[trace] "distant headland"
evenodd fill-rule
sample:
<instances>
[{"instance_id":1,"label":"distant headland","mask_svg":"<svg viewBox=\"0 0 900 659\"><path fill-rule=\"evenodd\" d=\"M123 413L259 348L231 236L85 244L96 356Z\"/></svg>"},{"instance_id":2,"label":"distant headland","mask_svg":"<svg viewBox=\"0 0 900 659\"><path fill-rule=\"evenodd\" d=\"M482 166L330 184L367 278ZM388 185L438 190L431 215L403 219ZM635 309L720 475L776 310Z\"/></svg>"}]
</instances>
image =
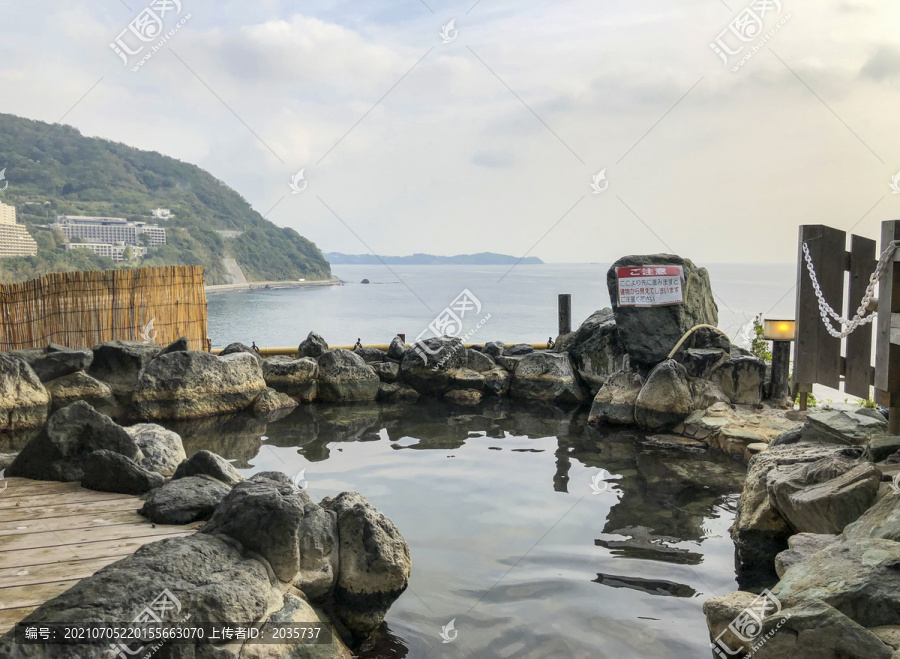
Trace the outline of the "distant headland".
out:
<instances>
[{"instance_id":1,"label":"distant headland","mask_svg":"<svg viewBox=\"0 0 900 659\"><path fill-rule=\"evenodd\" d=\"M330 252L323 255L331 265L377 265L383 263L391 265L512 265L517 263L521 265L536 265L545 263L537 257L525 257L520 261L518 257L488 252L450 256L441 256L419 253L407 256L378 256L371 254L350 255L341 253Z\"/></svg>"}]
</instances>

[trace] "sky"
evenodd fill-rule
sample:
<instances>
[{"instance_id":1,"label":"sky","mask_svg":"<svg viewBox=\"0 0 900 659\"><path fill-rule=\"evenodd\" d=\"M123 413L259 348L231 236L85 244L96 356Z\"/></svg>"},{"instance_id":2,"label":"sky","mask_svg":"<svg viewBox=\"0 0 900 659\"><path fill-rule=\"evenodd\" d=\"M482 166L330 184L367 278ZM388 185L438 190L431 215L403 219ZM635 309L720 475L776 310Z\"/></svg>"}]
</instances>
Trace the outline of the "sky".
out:
<instances>
[{"instance_id":1,"label":"sky","mask_svg":"<svg viewBox=\"0 0 900 659\"><path fill-rule=\"evenodd\" d=\"M294 228L326 251L383 254L496 252L538 256L549 262L610 262L627 253L675 252L699 262L786 262L796 260L797 225L822 223L876 238L881 221L900 217L900 197L889 186L900 169L900 3L866 0L823 3L819 0L557 0L397 0L337 1L109 0L75 3L0 0L0 112L73 125L83 133L162 153L201 166L236 190L273 223ZM170 38L140 66L136 64L156 41L141 41L128 27L150 7ZM116 40L137 54L120 58L111 46ZM719 40L734 55L718 55L711 46ZM155 25L152 20L138 31L147 39Z\"/></svg>"}]
</instances>

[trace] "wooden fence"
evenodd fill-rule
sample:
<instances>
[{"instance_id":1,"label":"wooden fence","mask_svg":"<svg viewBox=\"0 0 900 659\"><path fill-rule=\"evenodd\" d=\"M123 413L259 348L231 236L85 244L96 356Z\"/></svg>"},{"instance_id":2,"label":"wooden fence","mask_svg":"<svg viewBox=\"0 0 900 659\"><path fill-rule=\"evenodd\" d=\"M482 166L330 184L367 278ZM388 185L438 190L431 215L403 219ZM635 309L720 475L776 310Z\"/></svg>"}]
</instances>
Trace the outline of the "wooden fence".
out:
<instances>
[{"instance_id":1,"label":"wooden fence","mask_svg":"<svg viewBox=\"0 0 900 659\"><path fill-rule=\"evenodd\" d=\"M0 351L45 346L51 342L74 348L88 348L109 340L134 340L167 344L183 336L189 340L191 349L207 349L207 311L202 266L168 266L151 268L55 273L21 283L0 284Z\"/></svg>"},{"instance_id":2,"label":"wooden fence","mask_svg":"<svg viewBox=\"0 0 900 659\"><path fill-rule=\"evenodd\" d=\"M838 312L850 318L854 315L876 266L879 253L900 237L900 221L883 221L880 250L874 240L855 235L850 235L850 250L846 249L847 232L822 225L805 225L800 227L796 308L796 340L792 380L795 393L800 393L800 407L805 410L807 394L815 383L837 389L842 382L845 393L867 399L875 387L875 401L891 409L890 433L900 435L900 333L892 335L892 330L900 326L900 268L895 267L898 256L889 262L880 280L877 304L878 315L875 327L869 324L861 326L843 341L830 335L823 325L816 296L807 271L802 245L807 244L824 299ZM873 333L877 341L874 366L872 362Z\"/></svg>"}]
</instances>

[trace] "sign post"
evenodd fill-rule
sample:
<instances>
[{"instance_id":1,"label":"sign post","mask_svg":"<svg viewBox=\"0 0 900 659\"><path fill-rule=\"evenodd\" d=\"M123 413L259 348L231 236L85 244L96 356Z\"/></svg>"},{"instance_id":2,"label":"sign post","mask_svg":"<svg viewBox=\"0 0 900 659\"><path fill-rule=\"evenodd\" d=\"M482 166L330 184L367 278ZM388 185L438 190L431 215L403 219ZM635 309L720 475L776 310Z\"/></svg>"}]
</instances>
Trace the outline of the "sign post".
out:
<instances>
[{"instance_id":1,"label":"sign post","mask_svg":"<svg viewBox=\"0 0 900 659\"><path fill-rule=\"evenodd\" d=\"M621 267L617 268L618 300L618 306L649 307L683 304L683 270L681 266L661 265L649 265L647 266Z\"/></svg>"}]
</instances>

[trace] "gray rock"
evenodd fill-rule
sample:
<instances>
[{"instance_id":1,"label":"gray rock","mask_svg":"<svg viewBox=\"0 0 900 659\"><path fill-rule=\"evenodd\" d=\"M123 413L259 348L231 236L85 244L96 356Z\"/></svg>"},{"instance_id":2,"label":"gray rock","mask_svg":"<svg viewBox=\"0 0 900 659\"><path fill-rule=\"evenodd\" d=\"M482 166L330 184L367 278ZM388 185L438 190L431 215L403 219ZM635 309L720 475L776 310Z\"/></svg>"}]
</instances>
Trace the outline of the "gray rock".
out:
<instances>
[{"instance_id":1,"label":"gray rock","mask_svg":"<svg viewBox=\"0 0 900 659\"><path fill-rule=\"evenodd\" d=\"M221 356L238 353L245 353L254 356L258 361L262 362L263 358L258 352L258 351L251 347L239 342L235 342L226 346L218 355Z\"/></svg>"},{"instance_id":2,"label":"gray rock","mask_svg":"<svg viewBox=\"0 0 900 659\"><path fill-rule=\"evenodd\" d=\"M252 406L253 413L264 415L269 415L280 412L286 411L288 412L298 406L297 401L286 394L277 391L271 388L268 388L258 395Z\"/></svg>"},{"instance_id":3,"label":"gray rock","mask_svg":"<svg viewBox=\"0 0 900 659\"><path fill-rule=\"evenodd\" d=\"M552 402L560 404L577 404L584 400L585 394L578 380L573 363L568 354L562 353L536 352L522 357L513 374L510 389L510 396L519 399Z\"/></svg>"},{"instance_id":4,"label":"gray rock","mask_svg":"<svg viewBox=\"0 0 900 659\"><path fill-rule=\"evenodd\" d=\"M202 529L202 533L210 535L225 535L239 542L244 548L257 553L269 562L275 574L282 581L291 583L300 568L300 534L307 504L311 504L309 497L294 486L267 479L238 482L219 505L210 520Z\"/></svg>"},{"instance_id":5,"label":"gray rock","mask_svg":"<svg viewBox=\"0 0 900 659\"><path fill-rule=\"evenodd\" d=\"M281 590L271 582L267 568L259 561L245 556L243 551L232 543L200 533L185 537L165 539L142 546L132 555L105 567L79 582L59 596L46 602L27 617L30 623L89 623L96 622L121 623L133 620L144 609L165 596L170 608L166 610L156 609L166 623L187 619L235 622L264 620L268 611L277 610L282 597ZM0 656L33 659L52 657L56 659L83 659L87 657L113 657L108 640L90 645L55 646L50 654L46 646L15 644L10 633L0 639ZM195 644L166 645L155 656L160 657L236 659L242 654L240 643L230 646L218 645L213 656L207 639Z\"/></svg>"},{"instance_id":6,"label":"gray rock","mask_svg":"<svg viewBox=\"0 0 900 659\"><path fill-rule=\"evenodd\" d=\"M803 426L797 426L781 433L772 440L769 444L770 447L789 445L799 443L801 440L803 432Z\"/></svg>"},{"instance_id":7,"label":"gray rock","mask_svg":"<svg viewBox=\"0 0 900 659\"><path fill-rule=\"evenodd\" d=\"M88 456L99 449L116 452L131 460L139 460L143 457L137 444L127 432L108 417L99 413L86 403L76 402L54 413L49 419L46 426L24 447L8 470L7 476L25 477L38 480L79 481L83 479L85 462Z\"/></svg>"},{"instance_id":8,"label":"gray rock","mask_svg":"<svg viewBox=\"0 0 900 659\"><path fill-rule=\"evenodd\" d=\"M588 420L589 424L635 425L635 404L643 386L643 378L638 374L627 371L622 371L610 377L600 389L593 401Z\"/></svg>"},{"instance_id":9,"label":"gray rock","mask_svg":"<svg viewBox=\"0 0 900 659\"><path fill-rule=\"evenodd\" d=\"M198 418L243 410L249 407L266 386L259 360L243 352L232 353L225 356L217 356L206 352L191 351L170 353L159 357L148 364L142 373L132 398L133 407L138 417L145 420Z\"/></svg>"},{"instance_id":10,"label":"gray rock","mask_svg":"<svg viewBox=\"0 0 900 659\"><path fill-rule=\"evenodd\" d=\"M496 368L496 363L492 357L482 352L468 348L467 353L467 360L468 368L480 373L484 373Z\"/></svg>"},{"instance_id":11,"label":"gray rock","mask_svg":"<svg viewBox=\"0 0 900 659\"><path fill-rule=\"evenodd\" d=\"M177 479L199 475L207 475L232 487L246 480L230 463L220 456L202 449L180 464L176 470L173 479Z\"/></svg>"},{"instance_id":12,"label":"gray rock","mask_svg":"<svg viewBox=\"0 0 900 659\"><path fill-rule=\"evenodd\" d=\"M160 355L172 353L173 352L186 351L190 350L190 345L188 340L186 337L182 336L171 343L160 351Z\"/></svg>"},{"instance_id":13,"label":"gray rock","mask_svg":"<svg viewBox=\"0 0 900 659\"><path fill-rule=\"evenodd\" d=\"M884 433L887 429L887 421L879 415L872 415L870 410L859 408L854 410L836 409L810 413L806 419L810 429L833 441L853 445L865 445L871 438Z\"/></svg>"},{"instance_id":14,"label":"gray rock","mask_svg":"<svg viewBox=\"0 0 900 659\"><path fill-rule=\"evenodd\" d=\"M320 335L315 332L310 332L307 338L300 343L298 349L298 358L303 357L310 357L316 360L330 350L326 341Z\"/></svg>"},{"instance_id":15,"label":"gray rock","mask_svg":"<svg viewBox=\"0 0 900 659\"><path fill-rule=\"evenodd\" d=\"M521 344L516 344L506 347L503 354L507 356L522 356L530 354L534 352L534 347L528 344L520 343Z\"/></svg>"},{"instance_id":16,"label":"gray rock","mask_svg":"<svg viewBox=\"0 0 900 659\"><path fill-rule=\"evenodd\" d=\"M181 462L187 458L180 435L156 424L137 424L124 428L125 432L132 437L140 449L143 456L139 463L145 469L167 476L173 475Z\"/></svg>"},{"instance_id":17,"label":"gray rock","mask_svg":"<svg viewBox=\"0 0 900 659\"><path fill-rule=\"evenodd\" d=\"M683 345L681 350L697 349L698 350L721 350L725 353L731 355L732 343L726 334L720 330L707 328L699 328L690 335Z\"/></svg>"},{"instance_id":18,"label":"gray rock","mask_svg":"<svg viewBox=\"0 0 900 659\"><path fill-rule=\"evenodd\" d=\"M494 357L497 364L511 374L514 373L522 357L513 357L502 355Z\"/></svg>"},{"instance_id":19,"label":"gray rock","mask_svg":"<svg viewBox=\"0 0 900 659\"><path fill-rule=\"evenodd\" d=\"M671 359L662 362L650 372L635 402L635 421L641 427L655 431L672 428L683 421L693 410L693 396L685 369L677 362Z\"/></svg>"},{"instance_id":20,"label":"gray rock","mask_svg":"<svg viewBox=\"0 0 900 659\"><path fill-rule=\"evenodd\" d=\"M482 374L484 378L484 389L486 393L498 396L504 396L508 394L510 389L511 377L510 373L505 369L501 367L494 367L496 368Z\"/></svg>"},{"instance_id":21,"label":"gray rock","mask_svg":"<svg viewBox=\"0 0 900 659\"><path fill-rule=\"evenodd\" d=\"M385 352L376 348L370 347L361 347L353 350L354 353L363 358L364 361L368 364L380 363L384 362L387 356Z\"/></svg>"},{"instance_id":22,"label":"gray rock","mask_svg":"<svg viewBox=\"0 0 900 659\"><path fill-rule=\"evenodd\" d=\"M44 383L51 398L51 407L54 411L80 400L85 401L97 410L110 416L120 416L124 412L116 399L110 386L82 372L75 372Z\"/></svg>"},{"instance_id":23,"label":"gray rock","mask_svg":"<svg viewBox=\"0 0 900 659\"><path fill-rule=\"evenodd\" d=\"M399 376L400 369L399 365L391 362L385 362L381 363L371 364L371 366L382 382L391 383L396 382Z\"/></svg>"},{"instance_id":24,"label":"gray rock","mask_svg":"<svg viewBox=\"0 0 900 659\"><path fill-rule=\"evenodd\" d=\"M92 350L67 350L48 353L44 356L33 361L32 368L43 383L67 375L86 370L90 365L94 356Z\"/></svg>"},{"instance_id":25,"label":"gray rock","mask_svg":"<svg viewBox=\"0 0 900 659\"><path fill-rule=\"evenodd\" d=\"M767 479L767 489L771 501L795 531L803 533L837 534L842 532L846 525L857 520L874 502L881 480L881 472L870 463L859 464L839 456L828 456L807 464L778 466L770 472Z\"/></svg>"},{"instance_id":26,"label":"gray rock","mask_svg":"<svg viewBox=\"0 0 900 659\"><path fill-rule=\"evenodd\" d=\"M863 538L876 538L887 539L900 542L900 495L892 490L890 494L883 497L854 522L846 526L843 533L846 538L853 540Z\"/></svg>"},{"instance_id":27,"label":"gray rock","mask_svg":"<svg viewBox=\"0 0 900 659\"><path fill-rule=\"evenodd\" d=\"M714 301L708 273L705 268L698 268L688 259L669 254L627 256L616 261L607 272L607 284L619 335L632 361L649 367L667 358L670 351L688 330L699 324L718 325L718 310ZM651 265L674 265L683 267L684 280L683 284L684 304L646 308L618 306L618 293L616 271L618 267L637 267Z\"/></svg>"},{"instance_id":28,"label":"gray rock","mask_svg":"<svg viewBox=\"0 0 900 659\"><path fill-rule=\"evenodd\" d=\"M316 399L318 392L318 384L317 380L319 371L317 361L310 357L302 357L298 359L293 359L283 356L267 358L262 364L262 372L267 386L290 396L299 402L311 402Z\"/></svg>"},{"instance_id":29,"label":"gray rock","mask_svg":"<svg viewBox=\"0 0 900 659\"><path fill-rule=\"evenodd\" d=\"M755 357L737 357L722 363L713 370L709 377L711 381L720 386L733 404L759 404L762 399L762 387L765 380L766 363Z\"/></svg>"},{"instance_id":30,"label":"gray rock","mask_svg":"<svg viewBox=\"0 0 900 659\"><path fill-rule=\"evenodd\" d=\"M400 381L409 385L421 393L439 395L451 389L449 371L467 367L467 353L459 337L431 337L417 343L405 354L400 366Z\"/></svg>"},{"instance_id":31,"label":"gray rock","mask_svg":"<svg viewBox=\"0 0 900 659\"><path fill-rule=\"evenodd\" d=\"M141 372L159 354L161 347L155 344L133 341L121 341L117 340L99 344L92 349L93 359L87 371L89 375L110 385L115 394L129 397L137 386Z\"/></svg>"},{"instance_id":32,"label":"gray rock","mask_svg":"<svg viewBox=\"0 0 900 659\"><path fill-rule=\"evenodd\" d=\"M329 497L322 500L321 507L336 514L338 531L340 571L333 595L335 615L357 636L366 635L380 625L390 605L401 595L408 585L411 566L408 545L394 524L359 494L345 492L333 498Z\"/></svg>"},{"instance_id":33,"label":"gray rock","mask_svg":"<svg viewBox=\"0 0 900 659\"><path fill-rule=\"evenodd\" d=\"M495 358L503 354L506 348L506 344L501 341L493 341L485 344L483 348L483 353L491 357Z\"/></svg>"},{"instance_id":34,"label":"gray rock","mask_svg":"<svg viewBox=\"0 0 900 659\"><path fill-rule=\"evenodd\" d=\"M408 386L397 383L380 383L376 400L383 402L390 402L413 403L417 401L420 393Z\"/></svg>"},{"instance_id":35,"label":"gray rock","mask_svg":"<svg viewBox=\"0 0 900 659\"><path fill-rule=\"evenodd\" d=\"M372 401L376 400L380 379L372 368L358 355L346 349L335 349L327 352L318 358L319 377L318 382L318 398L329 402Z\"/></svg>"},{"instance_id":36,"label":"gray rock","mask_svg":"<svg viewBox=\"0 0 900 659\"><path fill-rule=\"evenodd\" d=\"M816 553L815 560L804 561L789 568L772 592L781 600L790 604L817 599L822 600L859 624L869 627L900 624L900 563L900 543L883 539L859 539L837 542Z\"/></svg>"},{"instance_id":37,"label":"gray rock","mask_svg":"<svg viewBox=\"0 0 900 659\"><path fill-rule=\"evenodd\" d=\"M138 495L143 494L155 488L162 486L165 480L160 474L145 469L132 460L116 452L101 449L88 454L82 462L83 474L81 481L81 486L87 489L99 491Z\"/></svg>"},{"instance_id":38,"label":"gray rock","mask_svg":"<svg viewBox=\"0 0 900 659\"><path fill-rule=\"evenodd\" d=\"M401 361L409 348L401 338L397 335L391 342L387 352L387 357L396 360Z\"/></svg>"},{"instance_id":39,"label":"gray rock","mask_svg":"<svg viewBox=\"0 0 900 659\"><path fill-rule=\"evenodd\" d=\"M226 484L207 476L192 476L172 481L150 492L139 513L154 523L180 525L209 519L219 504L231 490Z\"/></svg>"},{"instance_id":40,"label":"gray rock","mask_svg":"<svg viewBox=\"0 0 900 659\"><path fill-rule=\"evenodd\" d=\"M775 561L775 569L779 579L783 576L787 569L807 559L816 553L840 540L840 536L831 534L799 533L788 538L788 549L777 554Z\"/></svg>"},{"instance_id":41,"label":"gray rock","mask_svg":"<svg viewBox=\"0 0 900 659\"><path fill-rule=\"evenodd\" d=\"M720 349L699 349L693 348L685 350L680 356L679 360L685 368L689 376L695 378L706 378L720 362L727 361L728 357L726 352Z\"/></svg>"},{"instance_id":42,"label":"gray rock","mask_svg":"<svg viewBox=\"0 0 900 659\"><path fill-rule=\"evenodd\" d=\"M448 371L449 383L450 390L470 390L481 391L484 387L484 375L468 368L459 368Z\"/></svg>"},{"instance_id":43,"label":"gray rock","mask_svg":"<svg viewBox=\"0 0 900 659\"><path fill-rule=\"evenodd\" d=\"M577 371L582 380L589 388L592 395L596 394L609 377L618 372L630 370L628 355L624 345L619 337L612 309L607 308L596 312L583 322L578 329L564 337L560 337L553 351L568 352L574 361Z\"/></svg>"},{"instance_id":44,"label":"gray rock","mask_svg":"<svg viewBox=\"0 0 900 659\"><path fill-rule=\"evenodd\" d=\"M864 456L865 460L872 462L880 462L887 459L892 455L900 451L900 436L894 435L884 434L872 436L867 442Z\"/></svg>"},{"instance_id":45,"label":"gray rock","mask_svg":"<svg viewBox=\"0 0 900 659\"><path fill-rule=\"evenodd\" d=\"M0 353L0 430L11 430L41 426L46 420L50 405L50 396L36 374L26 362L7 353Z\"/></svg>"},{"instance_id":46,"label":"gray rock","mask_svg":"<svg viewBox=\"0 0 900 659\"><path fill-rule=\"evenodd\" d=\"M775 507L769 496L767 482L770 472L779 467L814 462L824 457L840 455L842 449L832 446L822 446L806 444L794 444L782 446L770 446L767 450L752 457L750 461L731 534L735 544L735 558L738 569L739 583L763 583L775 581L774 562L776 555L788 548L788 538L795 533L788 522Z\"/></svg>"},{"instance_id":47,"label":"gray rock","mask_svg":"<svg viewBox=\"0 0 900 659\"><path fill-rule=\"evenodd\" d=\"M717 403L723 403L730 404L730 400L722 389L714 383L708 380L697 378L689 378L689 383L693 402L692 405L695 410L705 410Z\"/></svg>"}]
</instances>

